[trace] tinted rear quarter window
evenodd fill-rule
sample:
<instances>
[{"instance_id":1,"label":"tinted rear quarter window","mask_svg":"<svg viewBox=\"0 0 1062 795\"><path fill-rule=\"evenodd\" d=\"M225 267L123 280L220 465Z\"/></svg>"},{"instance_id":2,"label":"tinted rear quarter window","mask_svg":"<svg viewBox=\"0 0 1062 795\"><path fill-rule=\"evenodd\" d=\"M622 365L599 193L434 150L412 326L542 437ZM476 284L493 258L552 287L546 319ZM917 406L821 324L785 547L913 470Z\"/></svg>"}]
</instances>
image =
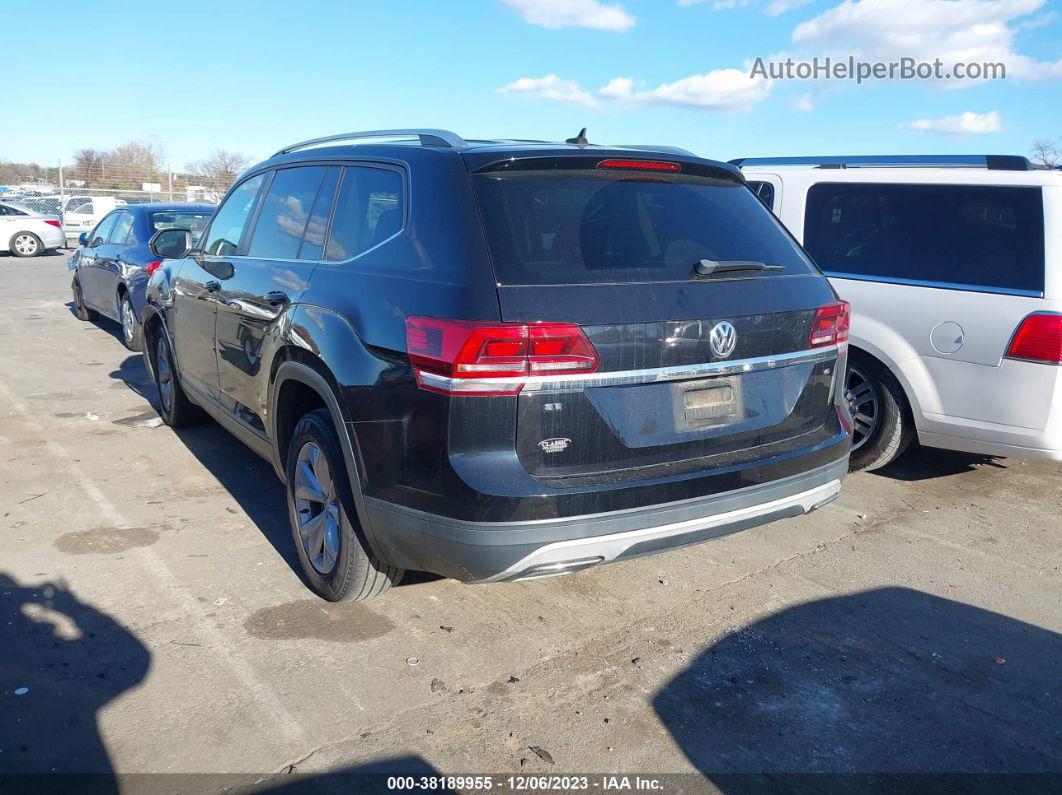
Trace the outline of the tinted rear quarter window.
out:
<instances>
[{"instance_id":1,"label":"tinted rear quarter window","mask_svg":"<svg viewBox=\"0 0 1062 795\"><path fill-rule=\"evenodd\" d=\"M1044 225L1042 191L1036 187L820 183L809 188L805 219L804 246L825 272L871 279L923 282L930 286L956 286L1020 291L1041 294L1044 288Z\"/></svg>"},{"instance_id":2,"label":"tinted rear quarter window","mask_svg":"<svg viewBox=\"0 0 1062 795\"><path fill-rule=\"evenodd\" d=\"M325 259L332 261L345 260L363 253L388 239L401 230L404 224L404 181L401 173L393 169L362 166L345 167L337 198L329 237L325 250Z\"/></svg>"},{"instance_id":3,"label":"tinted rear quarter window","mask_svg":"<svg viewBox=\"0 0 1062 795\"><path fill-rule=\"evenodd\" d=\"M764 181L747 181L747 186L767 207L773 209L774 199L774 187L771 183Z\"/></svg>"},{"instance_id":4,"label":"tinted rear quarter window","mask_svg":"<svg viewBox=\"0 0 1062 795\"><path fill-rule=\"evenodd\" d=\"M689 281L699 260L750 261L783 266L782 270L761 272L757 278L815 271L800 249L757 198L741 183L684 175L648 175L580 169L481 173L472 178L499 284L569 284Z\"/></svg>"}]
</instances>

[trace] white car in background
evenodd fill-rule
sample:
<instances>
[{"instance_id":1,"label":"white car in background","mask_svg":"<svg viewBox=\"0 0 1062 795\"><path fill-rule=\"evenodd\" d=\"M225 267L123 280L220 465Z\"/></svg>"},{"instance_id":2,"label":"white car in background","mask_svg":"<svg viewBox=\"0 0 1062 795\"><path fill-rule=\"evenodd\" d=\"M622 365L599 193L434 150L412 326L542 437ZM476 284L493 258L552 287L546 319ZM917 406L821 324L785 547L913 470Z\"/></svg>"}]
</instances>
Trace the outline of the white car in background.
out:
<instances>
[{"instance_id":1,"label":"white car in background","mask_svg":"<svg viewBox=\"0 0 1062 795\"><path fill-rule=\"evenodd\" d=\"M65 234L68 239L77 239L82 232L87 232L94 228L103 217L120 205L127 203L110 196L70 196L64 200L61 215Z\"/></svg>"},{"instance_id":2,"label":"white car in background","mask_svg":"<svg viewBox=\"0 0 1062 795\"><path fill-rule=\"evenodd\" d=\"M847 393L854 424L852 468L879 468L899 456L915 437L922 445L989 455L1062 460L1062 171L1033 168L1023 156L880 156L854 157L750 158L730 161L742 169L750 186L800 241L852 309Z\"/></svg>"},{"instance_id":3,"label":"white car in background","mask_svg":"<svg viewBox=\"0 0 1062 795\"><path fill-rule=\"evenodd\" d=\"M8 202L0 202L0 252L7 252L18 257L32 257L40 255L45 251L58 248L64 245L65 239L61 222L55 217L42 214L24 206Z\"/></svg>"}]
</instances>

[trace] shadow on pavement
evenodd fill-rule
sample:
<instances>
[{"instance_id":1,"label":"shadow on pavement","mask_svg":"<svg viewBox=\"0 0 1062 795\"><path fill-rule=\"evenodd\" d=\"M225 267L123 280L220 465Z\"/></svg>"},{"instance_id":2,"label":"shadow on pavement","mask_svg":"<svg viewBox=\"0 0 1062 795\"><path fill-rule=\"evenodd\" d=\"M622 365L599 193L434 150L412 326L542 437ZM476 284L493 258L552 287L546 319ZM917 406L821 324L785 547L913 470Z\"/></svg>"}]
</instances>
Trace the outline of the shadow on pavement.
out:
<instances>
[{"instance_id":1,"label":"shadow on pavement","mask_svg":"<svg viewBox=\"0 0 1062 795\"><path fill-rule=\"evenodd\" d=\"M115 789L111 763L96 722L100 709L144 679L150 664L150 652L134 635L105 613L79 600L64 584L23 585L0 572L0 777L0 792L19 791L25 786L36 787L28 776L44 774L92 774L92 792Z\"/></svg>"},{"instance_id":2,"label":"shadow on pavement","mask_svg":"<svg viewBox=\"0 0 1062 795\"><path fill-rule=\"evenodd\" d=\"M948 788L979 791L979 781L993 781L994 791L1046 789L1062 783L1062 636L1005 616L909 589L888 588L798 605L735 631L707 649L653 698L658 716L694 766L725 792L763 791L765 782L809 792L873 789L877 791L928 791L934 779ZM1012 777L1005 782L968 774L1045 774L1055 774L1047 779ZM961 780L940 774L967 774ZM783 774L817 774L809 778Z\"/></svg>"},{"instance_id":3,"label":"shadow on pavement","mask_svg":"<svg viewBox=\"0 0 1062 795\"><path fill-rule=\"evenodd\" d=\"M940 477L945 477L973 471L980 466L988 466L996 468L1006 468L997 457L925 447L915 443L900 458L879 470L875 470L873 474L907 482L928 480Z\"/></svg>"},{"instance_id":4,"label":"shadow on pavement","mask_svg":"<svg viewBox=\"0 0 1062 795\"><path fill-rule=\"evenodd\" d=\"M441 777L441 773L420 756L400 756L362 764L338 768L325 773L305 776L295 773L289 780L279 783L277 778L272 779L260 788L254 788L253 792L274 795L347 795L351 793L391 793L412 788L408 786L388 786L389 779L398 776L416 783L423 778ZM451 788L441 787L429 789L434 792L453 793Z\"/></svg>"},{"instance_id":5,"label":"shadow on pavement","mask_svg":"<svg viewBox=\"0 0 1062 795\"><path fill-rule=\"evenodd\" d=\"M200 425L172 430L198 460L236 501L266 539L305 584L289 521L285 489L270 464L212 420L206 420ZM156 386L147 371L141 355L130 355L110 376L125 383L131 391L148 401L157 412L159 407ZM408 572L397 588L438 580L439 576L418 572Z\"/></svg>"}]
</instances>

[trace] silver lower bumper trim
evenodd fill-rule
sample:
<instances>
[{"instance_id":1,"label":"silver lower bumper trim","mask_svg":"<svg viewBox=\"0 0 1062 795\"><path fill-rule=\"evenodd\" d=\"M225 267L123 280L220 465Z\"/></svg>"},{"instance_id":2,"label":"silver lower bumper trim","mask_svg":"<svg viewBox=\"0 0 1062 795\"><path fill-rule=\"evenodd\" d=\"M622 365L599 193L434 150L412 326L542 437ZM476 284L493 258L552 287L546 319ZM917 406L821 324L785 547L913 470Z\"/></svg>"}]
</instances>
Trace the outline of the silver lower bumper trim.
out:
<instances>
[{"instance_id":1,"label":"silver lower bumper trim","mask_svg":"<svg viewBox=\"0 0 1062 795\"><path fill-rule=\"evenodd\" d=\"M585 563L597 558L599 562L608 562L620 557L633 546L660 539L673 539L675 546L683 544L681 536L717 527L724 535L729 524L747 528L749 521L797 508L806 513L830 502L838 496L841 486L841 480L835 480L821 486L793 495L768 502L718 514L631 531L551 543L540 548L513 564L504 571L480 582L493 582L506 580L531 579L552 574L563 574L586 567Z\"/></svg>"}]
</instances>

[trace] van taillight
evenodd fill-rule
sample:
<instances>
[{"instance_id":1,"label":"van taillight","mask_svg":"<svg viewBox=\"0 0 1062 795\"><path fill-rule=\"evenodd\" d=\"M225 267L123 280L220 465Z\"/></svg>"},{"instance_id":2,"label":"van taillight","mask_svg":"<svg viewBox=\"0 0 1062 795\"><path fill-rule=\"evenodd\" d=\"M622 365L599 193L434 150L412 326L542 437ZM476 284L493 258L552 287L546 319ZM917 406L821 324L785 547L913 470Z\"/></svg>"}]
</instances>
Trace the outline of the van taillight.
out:
<instances>
[{"instance_id":1,"label":"van taillight","mask_svg":"<svg viewBox=\"0 0 1062 795\"><path fill-rule=\"evenodd\" d=\"M562 323L490 323L411 316L406 319L407 352L419 386L423 389L447 394L485 396L518 394L526 377L562 374L593 373L600 362L595 350L578 325Z\"/></svg>"},{"instance_id":2,"label":"van taillight","mask_svg":"<svg viewBox=\"0 0 1062 795\"><path fill-rule=\"evenodd\" d=\"M1036 313L1028 316L1023 320L1014 335L1006 355L1009 358L1020 359L1053 364L1062 364L1062 314Z\"/></svg>"},{"instance_id":3,"label":"van taillight","mask_svg":"<svg viewBox=\"0 0 1062 795\"><path fill-rule=\"evenodd\" d=\"M848 343L850 323L850 304L844 300L821 306L817 312L809 339L809 347L813 348L834 345L844 346Z\"/></svg>"}]
</instances>

